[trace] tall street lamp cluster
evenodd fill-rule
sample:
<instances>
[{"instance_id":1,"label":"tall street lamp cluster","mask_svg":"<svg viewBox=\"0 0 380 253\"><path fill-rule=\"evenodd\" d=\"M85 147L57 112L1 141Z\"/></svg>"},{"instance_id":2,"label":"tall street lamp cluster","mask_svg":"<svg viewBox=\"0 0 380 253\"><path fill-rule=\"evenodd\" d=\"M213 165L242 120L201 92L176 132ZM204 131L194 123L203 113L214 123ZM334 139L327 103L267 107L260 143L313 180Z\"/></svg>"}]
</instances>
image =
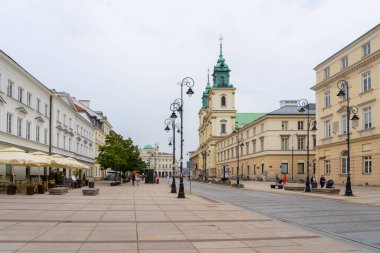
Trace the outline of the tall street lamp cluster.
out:
<instances>
[{"instance_id":1,"label":"tall street lamp cluster","mask_svg":"<svg viewBox=\"0 0 380 253\"><path fill-rule=\"evenodd\" d=\"M171 193L176 193L175 173L175 163L176 159L175 154L176 149L175 146L175 140L176 128L177 130L177 134L180 130L180 128L178 124L175 124L175 119L169 118L167 119L166 119L164 123L166 126L164 130L167 132L169 132L172 128L172 137L169 137L168 142L169 142L169 146L173 146L172 163L172 176ZM171 107L170 107L173 112L176 110L176 107L171 105ZM171 129L170 127L171 124Z\"/></svg>"},{"instance_id":2,"label":"tall street lamp cluster","mask_svg":"<svg viewBox=\"0 0 380 253\"><path fill-rule=\"evenodd\" d=\"M300 112L305 112L307 109L307 146L306 144L307 152L307 175L306 179L305 192L311 192L310 183L310 161L309 157L310 149L310 143L309 139L310 133L310 128L312 125L312 131L316 131L316 121L314 120L310 121L310 106L309 102L305 99L301 99L298 103L300 108L299 111Z\"/></svg>"},{"instance_id":3,"label":"tall street lamp cluster","mask_svg":"<svg viewBox=\"0 0 380 253\"><path fill-rule=\"evenodd\" d=\"M180 134L180 161L179 159L180 165L180 181L178 194L178 198L185 198L184 186L183 179L183 141L184 143L183 134L183 113L184 109L183 92L183 87L187 85L188 89L186 93L188 96L192 96L194 93L192 89L194 85L194 80L189 77L185 77L182 81L177 84L181 86L181 94L180 98L175 99L174 103L171 103L170 108L172 112L170 117L171 123L172 121L173 137L173 176L171 193L176 193L175 176L175 130L176 126L175 121L177 118L176 112L179 112L180 116L180 124L178 130ZM166 127L165 128L166 132L170 131L170 126L169 128L170 122L168 125L165 120Z\"/></svg>"},{"instance_id":4,"label":"tall street lamp cluster","mask_svg":"<svg viewBox=\"0 0 380 253\"><path fill-rule=\"evenodd\" d=\"M357 117L358 109L356 106L350 106L350 102L349 91L350 86L346 80L340 80L337 84L339 91L337 95L343 99L346 99L347 103L346 108L346 128L347 140L346 138L347 146L347 178L346 183L345 196L353 196L352 187L351 189L350 167L350 130L349 128L350 124L350 120L354 121L360 120L359 119L358 115ZM353 114L352 118L350 119L351 113Z\"/></svg>"}]
</instances>

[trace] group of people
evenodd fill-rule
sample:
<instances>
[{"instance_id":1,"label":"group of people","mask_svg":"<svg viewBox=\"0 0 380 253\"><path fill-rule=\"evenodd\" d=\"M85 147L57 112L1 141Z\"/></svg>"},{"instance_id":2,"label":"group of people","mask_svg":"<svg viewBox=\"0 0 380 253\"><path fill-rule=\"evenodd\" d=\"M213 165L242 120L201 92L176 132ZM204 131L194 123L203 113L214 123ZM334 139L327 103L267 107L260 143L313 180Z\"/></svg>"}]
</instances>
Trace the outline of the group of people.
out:
<instances>
[{"instance_id":1,"label":"group of people","mask_svg":"<svg viewBox=\"0 0 380 253\"><path fill-rule=\"evenodd\" d=\"M323 174L319 180L320 182L320 187L323 188L324 188L326 184L326 188L333 188L334 182L333 180L327 180L327 182L326 183L326 179ZM281 184L285 185L287 181L287 178L285 173L282 178L281 180L278 175L279 174L276 174L275 181L276 184ZM313 174L309 182L316 184L317 182L317 180Z\"/></svg>"}]
</instances>

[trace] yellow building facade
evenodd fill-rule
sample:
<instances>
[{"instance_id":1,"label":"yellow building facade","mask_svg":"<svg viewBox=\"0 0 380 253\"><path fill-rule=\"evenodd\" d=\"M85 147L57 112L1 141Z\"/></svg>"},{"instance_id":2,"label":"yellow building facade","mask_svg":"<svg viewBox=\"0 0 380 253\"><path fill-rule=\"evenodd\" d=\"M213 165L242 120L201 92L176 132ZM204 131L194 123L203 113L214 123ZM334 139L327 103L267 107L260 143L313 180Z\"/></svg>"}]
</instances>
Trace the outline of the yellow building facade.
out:
<instances>
[{"instance_id":1,"label":"yellow building facade","mask_svg":"<svg viewBox=\"0 0 380 253\"><path fill-rule=\"evenodd\" d=\"M259 117L252 122L241 127L216 143L217 158L218 177L223 177L236 178L237 174L237 168L239 165L239 177L243 179L268 180L273 181L276 175L287 174L288 180L301 182L306 180L307 168L307 129L308 119L307 112L299 112L298 100L293 101L281 101L281 107L274 111L266 114L258 115ZM316 142L315 133L309 131L309 153L310 175L315 174L315 152L314 148ZM309 121L312 124L315 118L315 104L310 104ZM241 114L237 114L237 125L242 125Z\"/></svg>"},{"instance_id":2,"label":"yellow building facade","mask_svg":"<svg viewBox=\"0 0 380 253\"><path fill-rule=\"evenodd\" d=\"M346 80L349 86L349 103L353 110L357 110L358 121L350 121L350 171L352 185L380 185L380 171L378 167L380 160L380 119L379 115L380 101L379 85L380 65L380 24L372 29L315 67L316 75L316 83L311 89L316 92L316 100L317 106L316 111L319 128L317 135L316 157L317 167L317 176L324 175L329 179L333 179L337 184L346 182L348 168L347 163L347 97L337 97L339 90L336 84L341 80Z\"/></svg>"}]
</instances>

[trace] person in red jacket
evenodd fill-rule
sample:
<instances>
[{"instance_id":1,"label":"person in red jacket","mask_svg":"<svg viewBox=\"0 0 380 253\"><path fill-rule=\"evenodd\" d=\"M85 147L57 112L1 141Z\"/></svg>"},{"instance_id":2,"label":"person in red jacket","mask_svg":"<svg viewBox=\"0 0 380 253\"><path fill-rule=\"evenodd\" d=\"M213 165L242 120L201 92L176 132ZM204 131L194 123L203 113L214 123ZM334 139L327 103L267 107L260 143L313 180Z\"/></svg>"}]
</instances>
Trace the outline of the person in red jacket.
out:
<instances>
[{"instance_id":1,"label":"person in red jacket","mask_svg":"<svg viewBox=\"0 0 380 253\"><path fill-rule=\"evenodd\" d=\"M283 185L285 185L287 181L287 178L285 173L283 176Z\"/></svg>"}]
</instances>

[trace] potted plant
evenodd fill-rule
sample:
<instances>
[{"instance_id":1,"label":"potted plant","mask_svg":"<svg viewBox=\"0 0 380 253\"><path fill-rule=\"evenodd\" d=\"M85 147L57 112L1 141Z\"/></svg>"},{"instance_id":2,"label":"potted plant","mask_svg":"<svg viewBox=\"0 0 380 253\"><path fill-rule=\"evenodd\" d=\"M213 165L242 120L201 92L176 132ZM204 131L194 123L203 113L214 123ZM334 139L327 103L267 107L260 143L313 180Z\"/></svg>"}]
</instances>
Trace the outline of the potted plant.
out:
<instances>
[{"instance_id":1,"label":"potted plant","mask_svg":"<svg viewBox=\"0 0 380 253\"><path fill-rule=\"evenodd\" d=\"M30 181L28 181L26 189L26 195L34 195L34 184Z\"/></svg>"},{"instance_id":2,"label":"potted plant","mask_svg":"<svg viewBox=\"0 0 380 253\"><path fill-rule=\"evenodd\" d=\"M48 189L53 188L55 188L56 184L55 185L55 180L49 180L48 183Z\"/></svg>"},{"instance_id":3,"label":"potted plant","mask_svg":"<svg viewBox=\"0 0 380 253\"><path fill-rule=\"evenodd\" d=\"M37 193L40 194L44 194L45 192L45 188L42 182L39 182L37 186Z\"/></svg>"},{"instance_id":4,"label":"potted plant","mask_svg":"<svg viewBox=\"0 0 380 253\"><path fill-rule=\"evenodd\" d=\"M13 183L9 184L7 186L7 193L8 195L12 195L16 194L16 185Z\"/></svg>"}]
</instances>

